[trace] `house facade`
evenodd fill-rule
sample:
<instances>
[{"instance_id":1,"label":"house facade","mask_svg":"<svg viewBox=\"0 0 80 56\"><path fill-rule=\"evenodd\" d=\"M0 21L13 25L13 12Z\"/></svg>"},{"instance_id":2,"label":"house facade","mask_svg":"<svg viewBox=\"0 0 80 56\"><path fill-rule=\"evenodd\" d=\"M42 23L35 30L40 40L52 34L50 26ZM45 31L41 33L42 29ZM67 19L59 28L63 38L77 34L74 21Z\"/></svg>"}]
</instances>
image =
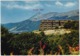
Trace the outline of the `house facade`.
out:
<instances>
[{"instance_id":1,"label":"house facade","mask_svg":"<svg viewBox=\"0 0 80 56\"><path fill-rule=\"evenodd\" d=\"M67 20L42 20L40 26L40 30L53 30L54 29L63 27L63 25L67 22L69 21Z\"/></svg>"}]
</instances>

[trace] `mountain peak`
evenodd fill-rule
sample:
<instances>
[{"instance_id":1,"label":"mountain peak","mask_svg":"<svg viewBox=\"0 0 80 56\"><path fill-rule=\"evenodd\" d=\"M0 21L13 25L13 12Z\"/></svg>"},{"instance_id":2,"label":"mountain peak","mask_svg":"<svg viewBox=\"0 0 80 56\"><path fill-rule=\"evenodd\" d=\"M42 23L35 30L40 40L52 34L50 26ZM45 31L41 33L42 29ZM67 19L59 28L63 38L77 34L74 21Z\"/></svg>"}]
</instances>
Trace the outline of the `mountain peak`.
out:
<instances>
[{"instance_id":1,"label":"mountain peak","mask_svg":"<svg viewBox=\"0 0 80 56\"><path fill-rule=\"evenodd\" d=\"M59 13L57 12L51 12L43 14L39 13L37 13L30 18L28 19L32 21L37 21L47 19L51 19L49 18L53 19L51 18L56 19L55 17L67 17L78 16L79 14L79 10L71 10L73 11Z\"/></svg>"}]
</instances>

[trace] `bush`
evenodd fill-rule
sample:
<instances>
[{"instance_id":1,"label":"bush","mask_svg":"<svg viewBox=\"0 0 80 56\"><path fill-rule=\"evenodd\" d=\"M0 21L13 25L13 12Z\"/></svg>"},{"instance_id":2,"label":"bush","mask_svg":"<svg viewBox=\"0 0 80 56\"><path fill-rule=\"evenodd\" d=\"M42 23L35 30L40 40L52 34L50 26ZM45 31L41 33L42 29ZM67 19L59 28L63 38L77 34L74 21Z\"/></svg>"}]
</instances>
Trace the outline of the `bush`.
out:
<instances>
[{"instance_id":1,"label":"bush","mask_svg":"<svg viewBox=\"0 0 80 56\"><path fill-rule=\"evenodd\" d=\"M12 46L11 48L9 41L12 36L13 38L13 34L9 33L7 29L2 26L1 27L1 53L2 55L5 54L9 55L12 50Z\"/></svg>"},{"instance_id":2,"label":"bush","mask_svg":"<svg viewBox=\"0 0 80 56\"><path fill-rule=\"evenodd\" d=\"M78 46L79 44L79 31L77 30L73 30L71 33L62 35L53 35L55 34L51 35L47 35L47 36L43 33L45 32L40 32L42 33L38 34L31 32L27 32L19 34L13 34L8 32L8 30L6 30L3 26L1 30L2 31L1 35L2 33L1 38L1 54L7 54L7 55L11 53L12 52L16 55L21 55L19 54L24 55L28 54L26 55L30 54L32 55L33 54L38 54L36 55L42 54L46 55L47 54L54 54L52 55L57 54L55 55L62 54L60 55L66 54L64 55L68 54L71 54L70 49L69 51L69 46L74 47Z\"/></svg>"},{"instance_id":3,"label":"bush","mask_svg":"<svg viewBox=\"0 0 80 56\"><path fill-rule=\"evenodd\" d=\"M74 29L78 30L79 28L79 22L77 21L69 21L64 24L64 28L69 29Z\"/></svg>"}]
</instances>

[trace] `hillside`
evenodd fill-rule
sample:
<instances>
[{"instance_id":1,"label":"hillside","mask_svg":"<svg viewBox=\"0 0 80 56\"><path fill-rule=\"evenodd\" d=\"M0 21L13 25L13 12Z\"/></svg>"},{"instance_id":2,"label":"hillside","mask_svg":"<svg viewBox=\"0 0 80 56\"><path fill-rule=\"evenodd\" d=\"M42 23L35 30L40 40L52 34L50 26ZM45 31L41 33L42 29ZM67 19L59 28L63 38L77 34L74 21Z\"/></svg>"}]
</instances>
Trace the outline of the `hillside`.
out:
<instances>
[{"instance_id":1,"label":"hillside","mask_svg":"<svg viewBox=\"0 0 80 56\"><path fill-rule=\"evenodd\" d=\"M30 18L27 20L15 23L1 24L4 26L8 29L9 29L10 32L18 33L23 32L30 32L35 30L39 30L39 27L41 20L46 20L44 19L53 20L79 20L79 11L78 10L74 10L72 11L60 13L54 12L50 12L45 14L41 14L39 13L38 15L38 13L34 15Z\"/></svg>"}]
</instances>

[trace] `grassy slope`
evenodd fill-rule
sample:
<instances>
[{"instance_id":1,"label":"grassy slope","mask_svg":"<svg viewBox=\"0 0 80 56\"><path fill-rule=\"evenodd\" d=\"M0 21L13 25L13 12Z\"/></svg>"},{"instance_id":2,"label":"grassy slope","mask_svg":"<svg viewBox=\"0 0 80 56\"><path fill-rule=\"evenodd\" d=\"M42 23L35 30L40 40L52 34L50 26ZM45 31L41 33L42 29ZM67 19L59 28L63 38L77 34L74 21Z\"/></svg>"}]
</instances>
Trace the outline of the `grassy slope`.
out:
<instances>
[{"instance_id":1,"label":"grassy slope","mask_svg":"<svg viewBox=\"0 0 80 56\"><path fill-rule=\"evenodd\" d=\"M53 35L57 34L61 34L61 35L66 33L70 33L72 31L69 29L55 29L53 30L45 30L44 32L46 35L55 34ZM35 30L37 31L32 31L35 33L40 33L42 31Z\"/></svg>"}]
</instances>

